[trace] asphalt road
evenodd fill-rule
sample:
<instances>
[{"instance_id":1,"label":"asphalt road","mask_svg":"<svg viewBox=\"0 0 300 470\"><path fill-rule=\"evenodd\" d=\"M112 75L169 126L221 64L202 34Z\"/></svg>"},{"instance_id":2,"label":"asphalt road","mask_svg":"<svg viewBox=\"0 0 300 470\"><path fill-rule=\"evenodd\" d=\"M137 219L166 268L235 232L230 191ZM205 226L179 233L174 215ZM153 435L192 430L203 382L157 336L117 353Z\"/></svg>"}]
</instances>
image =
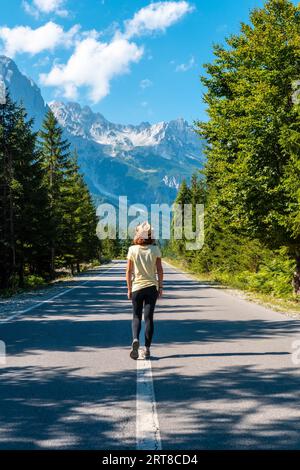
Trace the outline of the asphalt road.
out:
<instances>
[{"instance_id":1,"label":"asphalt road","mask_svg":"<svg viewBox=\"0 0 300 470\"><path fill-rule=\"evenodd\" d=\"M165 297L159 300L155 315L156 321L151 363L161 446L165 449L300 449L300 364L292 363L293 342L300 339L300 321L272 311L196 281L166 265ZM136 416L137 400L137 362L129 359L129 347L131 340L131 306L127 299L124 278L125 262L115 262L107 272L95 271L92 276L75 281L75 288L58 297L5 323L0 323L0 339L7 344L7 364L0 366L0 449L135 449L137 436Z\"/></svg>"}]
</instances>

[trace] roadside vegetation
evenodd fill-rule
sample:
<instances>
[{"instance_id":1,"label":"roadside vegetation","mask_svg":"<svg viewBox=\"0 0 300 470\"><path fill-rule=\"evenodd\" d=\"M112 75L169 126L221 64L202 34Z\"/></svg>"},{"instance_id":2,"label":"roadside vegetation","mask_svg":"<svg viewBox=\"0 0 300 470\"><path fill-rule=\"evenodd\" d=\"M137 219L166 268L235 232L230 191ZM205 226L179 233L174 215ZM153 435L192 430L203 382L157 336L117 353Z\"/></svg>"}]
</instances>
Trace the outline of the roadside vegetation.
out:
<instances>
[{"instance_id":1,"label":"roadside vegetation","mask_svg":"<svg viewBox=\"0 0 300 470\"><path fill-rule=\"evenodd\" d=\"M287 0L271 0L266 2L265 7L252 11L248 25L242 23L240 33L229 37L225 46L214 45L214 62L206 65L207 75L201 79L206 88L204 99L207 105L209 121L195 123L197 133L205 141L207 162L204 171L193 177L190 183L183 182L175 202L181 204L205 203L205 242L203 248L197 251L186 251L185 240L172 240L165 249L167 256L172 260L176 259L189 270L202 276L239 289L288 302L295 306L299 305L300 283L300 23L300 7Z\"/></svg>"},{"instance_id":2,"label":"roadside vegetation","mask_svg":"<svg viewBox=\"0 0 300 470\"><path fill-rule=\"evenodd\" d=\"M32 131L33 121L28 119L24 108L13 102L7 94L5 103L0 105L0 295L10 295L21 290L34 288L42 286L61 275L64 270L72 273L79 272L84 265L100 259L101 253L101 246L96 234L96 211L87 187L78 168L76 153L70 152L70 144L64 139L62 131L51 111L47 114L41 131L37 133Z\"/></svg>"}]
</instances>

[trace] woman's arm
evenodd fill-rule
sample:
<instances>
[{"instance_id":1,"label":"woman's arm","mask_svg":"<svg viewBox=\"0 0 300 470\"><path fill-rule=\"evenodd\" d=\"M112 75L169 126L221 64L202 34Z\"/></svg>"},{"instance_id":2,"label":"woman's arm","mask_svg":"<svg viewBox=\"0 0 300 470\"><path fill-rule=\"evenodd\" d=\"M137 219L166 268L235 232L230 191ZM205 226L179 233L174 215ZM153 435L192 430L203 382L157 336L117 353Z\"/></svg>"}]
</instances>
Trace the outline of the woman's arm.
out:
<instances>
[{"instance_id":1,"label":"woman's arm","mask_svg":"<svg viewBox=\"0 0 300 470\"><path fill-rule=\"evenodd\" d=\"M159 291L159 295L161 298L163 291L163 271L162 262L160 257L159 256L156 260L156 266L158 277Z\"/></svg>"},{"instance_id":2,"label":"woman's arm","mask_svg":"<svg viewBox=\"0 0 300 470\"><path fill-rule=\"evenodd\" d=\"M127 293L128 299L130 299L132 298L132 280L133 266L133 262L130 260L127 261L126 278L127 285L128 291L128 295Z\"/></svg>"}]
</instances>

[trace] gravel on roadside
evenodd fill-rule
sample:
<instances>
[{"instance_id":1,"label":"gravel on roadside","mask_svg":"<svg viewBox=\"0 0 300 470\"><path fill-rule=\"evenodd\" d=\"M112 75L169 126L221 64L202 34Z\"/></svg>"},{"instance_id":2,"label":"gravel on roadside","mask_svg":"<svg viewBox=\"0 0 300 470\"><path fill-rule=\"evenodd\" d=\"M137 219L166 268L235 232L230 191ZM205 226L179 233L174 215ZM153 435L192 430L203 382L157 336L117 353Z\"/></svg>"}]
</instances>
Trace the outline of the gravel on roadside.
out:
<instances>
[{"instance_id":1,"label":"gravel on roadside","mask_svg":"<svg viewBox=\"0 0 300 470\"><path fill-rule=\"evenodd\" d=\"M90 269L78 275L57 280L45 287L17 294L9 298L0 299L0 321L5 319L15 314L17 314L39 303L59 294L67 288L72 286L73 283L80 280L85 281L93 277L94 271L99 270L99 266Z\"/></svg>"}]
</instances>

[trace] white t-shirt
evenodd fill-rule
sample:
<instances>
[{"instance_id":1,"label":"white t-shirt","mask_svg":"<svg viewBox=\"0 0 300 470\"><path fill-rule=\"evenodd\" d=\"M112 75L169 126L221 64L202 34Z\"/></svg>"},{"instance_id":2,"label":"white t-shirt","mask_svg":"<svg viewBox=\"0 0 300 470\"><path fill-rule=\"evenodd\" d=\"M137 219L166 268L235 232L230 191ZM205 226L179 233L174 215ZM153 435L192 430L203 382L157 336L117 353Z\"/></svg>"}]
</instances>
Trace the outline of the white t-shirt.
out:
<instances>
[{"instance_id":1,"label":"white t-shirt","mask_svg":"<svg viewBox=\"0 0 300 470\"><path fill-rule=\"evenodd\" d=\"M134 278L132 284L132 292L142 289L146 287L155 286L158 288L158 282L156 274L156 260L162 256L159 247L156 245L134 245L130 247L128 253L127 258L133 262L134 268Z\"/></svg>"}]
</instances>

